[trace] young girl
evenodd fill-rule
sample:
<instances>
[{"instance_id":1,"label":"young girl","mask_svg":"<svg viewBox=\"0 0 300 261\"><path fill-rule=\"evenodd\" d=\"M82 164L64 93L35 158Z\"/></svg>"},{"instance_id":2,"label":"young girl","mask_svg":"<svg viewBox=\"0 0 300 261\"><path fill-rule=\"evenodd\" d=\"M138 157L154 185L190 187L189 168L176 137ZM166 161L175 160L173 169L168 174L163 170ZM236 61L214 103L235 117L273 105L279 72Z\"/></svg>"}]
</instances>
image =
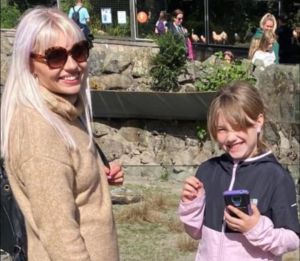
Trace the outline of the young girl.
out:
<instances>
[{"instance_id":1,"label":"young girl","mask_svg":"<svg viewBox=\"0 0 300 261\"><path fill-rule=\"evenodd\" d=\"M217 94L210 107L208 119L208 128L211 136L225 152L222 156L213 158L200 165L195 177L190 177L186 179L181 196L179 211L180 219L184 224L186 232L194 239L202 239L197 253L196 260L207 261L253 261L258 260L279 261L284 253L296 250L299 246L299 239L296 233L299 233L299 225L297 215L297 207L294 182L291 176L279 163L262 139L262 132L264 124L266 108L257 90L246 83L238 82L222 88ZM236 208L230 206L225 211L225 205L222 193L228 190L240 190L243 189L248 190L251 198L251 206L253 214L249 216ZM234 217L229 214L229 210L238 217Z\"/></svg>"},{"instance_id":2,"label":"young girl","mask_svg":"<svg viewBox=\"0 0 300 261\"><path fill-rule=\"evenodd\" d=\"M167 13L165 11L161 11L159 15L159 19L156 24L155 30L155 34L162 35L160 34L166 33L168 29L167 26Z\"/></svg>"},{"instance_id":3,"label":"young girl","mask_svg":"<svg viewBox=\"0 0 300 261\"><path fill-rule=\"evenodd\" d=\"M274 51L271 51L275 38L275 34L271 31L265 31L261 39L257 49L254 53L252 60L252 64L256 64L256 60L260 60L263 62L263 66L266 67L270 65L275 63L275 59L276 59Z\"/></svg>"}]
</instances>

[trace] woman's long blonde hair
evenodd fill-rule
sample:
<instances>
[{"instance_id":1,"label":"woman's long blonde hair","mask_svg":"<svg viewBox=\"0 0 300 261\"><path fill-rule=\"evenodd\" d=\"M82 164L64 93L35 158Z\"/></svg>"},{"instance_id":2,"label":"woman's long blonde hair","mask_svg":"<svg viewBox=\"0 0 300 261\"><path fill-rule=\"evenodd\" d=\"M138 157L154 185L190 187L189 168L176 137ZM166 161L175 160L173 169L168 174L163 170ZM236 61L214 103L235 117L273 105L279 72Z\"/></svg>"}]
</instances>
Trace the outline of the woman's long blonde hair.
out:
<instances>
[{"instance_id":1,"label":"woman's long blonde hair","mask_svg":"<svg viewBox=\"0 0 300 261\"><path fill-rule=\"evenodd\" d=\"M208 130L210 135L213 140L217 140L217 130L218 120L221 112L223 117L227 120L234 130L245 130L253 126L253 122L257 120L261 113L266 118L266 108L264 104L263 100L257 89L246 82L234 82L227 85L224 85L217 93L215 97L210 106L208 114ZM263 141L263 130L261 129L258 140L257 147L259 152L265 152L269 150L269 146Z\"/></svg>"},{"instance_id":2,"label":"woman's long blonde hair","mask_svg":"<svg viewBox=\"0 0 300 261\"><path fill-rule=\"evenodd\" d=\"M47 108L39 86L37 81L32 74L30 68L30 53L38 49L43 50L53 46L56 40L58 33L62 33L69 41L80 41L86 39L79 28L66 14L55 8L36 7L32 10L24 14L17 28L15 36L12 54L12 61L2 97L1 112L1 154L4 158L8 156L8 144L12 118L16 110L25 107L33 108L42 115L57 132L64 141L69 149L76 149L76 144L71 134L57 116ZM89 148L92 143L92 130L91 126L92 114L90 93L87 76L82 84L79 95L84 104L84 114L83 116L90 138Z\"/></svg>"}]
</instances>

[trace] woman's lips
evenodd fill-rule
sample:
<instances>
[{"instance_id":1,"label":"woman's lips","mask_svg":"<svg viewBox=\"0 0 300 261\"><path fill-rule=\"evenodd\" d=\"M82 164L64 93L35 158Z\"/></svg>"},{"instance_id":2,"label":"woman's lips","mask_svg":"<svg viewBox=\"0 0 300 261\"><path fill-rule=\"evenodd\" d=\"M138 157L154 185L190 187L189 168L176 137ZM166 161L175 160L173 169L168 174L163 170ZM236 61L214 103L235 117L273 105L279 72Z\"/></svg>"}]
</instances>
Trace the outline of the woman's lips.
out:
<instances>
[{"instance_id":1,"label":"woman's lips","mask_svg":"<svg viewBox=\"0 0 300 261\"><path fill-rule=\"evenodd\" d=\"M77 83L79 79L79 74L75 74L73 75L68 75L61 77L60 76L60 80L64 82L64 83L71 84Z\"/></svg>"}]
</instances>

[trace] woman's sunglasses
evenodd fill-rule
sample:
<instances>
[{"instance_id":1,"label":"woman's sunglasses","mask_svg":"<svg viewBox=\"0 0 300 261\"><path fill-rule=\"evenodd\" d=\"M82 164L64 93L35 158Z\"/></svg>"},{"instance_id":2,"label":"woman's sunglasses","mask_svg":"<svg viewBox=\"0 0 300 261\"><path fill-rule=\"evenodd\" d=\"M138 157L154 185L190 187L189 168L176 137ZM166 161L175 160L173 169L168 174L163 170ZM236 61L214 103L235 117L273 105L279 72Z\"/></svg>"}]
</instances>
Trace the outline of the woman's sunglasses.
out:
<instances>
[{"instance_id":1,"label":"woman's sunglasses","mask_svg":"<svg viewBox=\"0 0 300 261\"><path fill-rule=\"evenodd\" d=\"M87 41L81 41L79 42L74 44L70 50L68 50L62 47L57 46L53 47L50 48L45 51L45 55L43 55L32 53L30 54L30 58L34 59L39 62L46 62L49 67L49 68L54 69L62 68L65 64L67 61L69 55L71 55L74 60L78 63L86 62L89 56L89 46Z\"/></svg>"}]
</instances>

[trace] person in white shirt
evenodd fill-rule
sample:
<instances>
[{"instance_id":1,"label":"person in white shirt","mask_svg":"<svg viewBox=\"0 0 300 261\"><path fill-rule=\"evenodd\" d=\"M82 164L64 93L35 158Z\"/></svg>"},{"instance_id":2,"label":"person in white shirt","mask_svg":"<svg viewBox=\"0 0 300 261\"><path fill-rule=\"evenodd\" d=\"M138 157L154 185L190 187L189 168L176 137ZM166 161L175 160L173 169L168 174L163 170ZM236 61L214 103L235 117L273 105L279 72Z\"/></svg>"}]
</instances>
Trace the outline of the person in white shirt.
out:
<instances>
[{"instance_id":1,"label":"person in white shirt","mask_svg":"<svg viewBox=\"0 0 300 261\"><path fill-rule=\"evenodd\" d=\"M265 31L261 39L258 47L254 54L252 59L252 63L257 66L259 62L256 61L261 60L263 67L266 67L272 64L275 64L275 61L276 59L274 51L271 51L275 39L275 34L271 31Z\"/></svg>"}]
</instances>

